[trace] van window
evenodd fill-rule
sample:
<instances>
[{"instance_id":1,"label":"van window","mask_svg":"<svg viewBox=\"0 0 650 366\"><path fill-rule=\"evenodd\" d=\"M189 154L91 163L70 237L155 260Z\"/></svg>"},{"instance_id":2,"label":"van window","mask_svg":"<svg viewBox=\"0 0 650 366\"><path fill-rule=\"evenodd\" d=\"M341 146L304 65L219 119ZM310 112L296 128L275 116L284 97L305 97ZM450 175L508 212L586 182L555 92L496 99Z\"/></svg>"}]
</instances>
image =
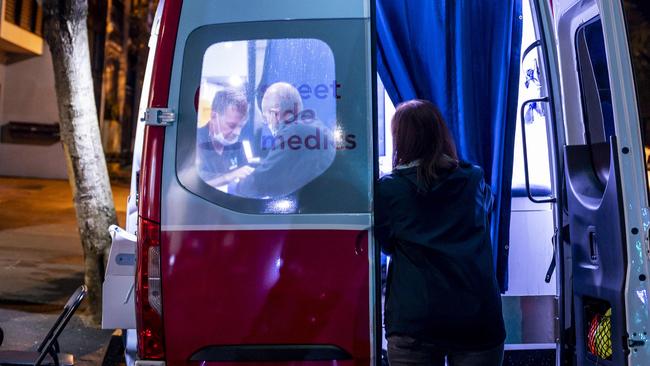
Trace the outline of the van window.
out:
<instances>
[{"instance_id":1,"label":"van window","mask_svg":"<svg viewBox=\"0 0 650 366\"><path fill-rule=\"evenodd\" d=\"M346 212L367 212L369 208L368 190L371 180L369 165L368 118L354 118L349 108L341 108L343 82L337 76L335 52L327 41L319 38L270 38L266 39L214 40L214 33L199 28L190 35L186 46L181 91L180 122L178 128L177 173L182 184L195 193L223 207L244 213L267 214ZM340 196L350 197L344 202L331 199ZM350 85L346 90L359 93ZM189 98L193 106L187 108ZM363 110L353 113L367 113Z\"/></svg>"},{"instance_id":2,"label":"van window","mask_svg":"<svg viewBox=\"0 0 650 366\"><path fill-rule=\"evenodd\" d=\"M268 199L280 198L294 193L323 174L332 164L337 149L355 144L351 138L347 141L337 134L336 117L336 84L332 51L324 42L314 39L274 39L215 43L204 52L198 100L196 152L196 169L203 182L222 192L241 197ZM306 58L319 64L314 67L302 65Z\"/></svg>"},{"instance_id":3,"label":"van window","mask_svg":"<svg viewBox=\"0 0 650 366\"><path fill-rule=\"evenodd\" d=\"M596 17L578 28L576 32L576 50L583 114L583 119L586 143L590 146L591 161L594 173L600 183L604 186L607 182L610 165L610 152L607 146L610 137L615 135L609 78L602 25L600 17Z\"/></svg>"},{"instance_id":4,"label":"van window","mask_svg":"<svg viewBox=\"0 0 650 366\"><path fill-rule=\"evenodd\" d=\"M609 78L601 20L597 18L578 28L576 42L578 65L581 83L581 88L583 103L584 121L591 143L606 142L610 136L615 135Z\"/></svg>"}]
</instances>

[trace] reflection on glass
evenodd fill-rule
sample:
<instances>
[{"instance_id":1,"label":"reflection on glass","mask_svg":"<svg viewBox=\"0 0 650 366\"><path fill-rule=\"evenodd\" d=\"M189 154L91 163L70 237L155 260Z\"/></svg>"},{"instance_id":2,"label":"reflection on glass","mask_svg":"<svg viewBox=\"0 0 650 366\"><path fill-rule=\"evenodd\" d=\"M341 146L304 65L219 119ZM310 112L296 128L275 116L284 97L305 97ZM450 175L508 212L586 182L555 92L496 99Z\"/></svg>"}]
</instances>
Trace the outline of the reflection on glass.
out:
<instances>
[{"instance_id":1,"label":"reflection on glass","mask_svg":"<svg viewBox=\"0 0 650 366\"><path fill-rule=\"evenodd\" d=\"M209 185L224 192L241 197L266 199L285 197L294 194L325 172L333 163L337 150L355 149L356 137L336 127L336 102L340 85L335 81L334 58L328 45L317 39L274 39L215 43L206 50L203 59L197 109L196 167L200 178ZM291 211L295 205L292 200L276 200L273 211Z\"/></svg>"}]
</instances>

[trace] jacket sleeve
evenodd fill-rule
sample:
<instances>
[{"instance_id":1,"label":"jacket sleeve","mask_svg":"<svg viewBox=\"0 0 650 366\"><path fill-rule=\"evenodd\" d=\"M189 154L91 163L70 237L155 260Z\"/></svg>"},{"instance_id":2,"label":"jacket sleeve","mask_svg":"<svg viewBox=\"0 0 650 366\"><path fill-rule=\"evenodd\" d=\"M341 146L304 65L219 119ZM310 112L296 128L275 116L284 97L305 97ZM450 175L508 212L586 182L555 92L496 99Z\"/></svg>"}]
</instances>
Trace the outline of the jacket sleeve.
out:
<instances>
[{"instance_id":1,"label":"jacket sleeve","mask_svg":"<svg viewBox=\"0 0 650 366\"><path fill-rule=\"evenodd\" d=\"M490 186L485 182L484 178L481 178L481 182L480 182L484 196L484 205L486 212L490 213L493 212L494 208L494 195Z\"/></svg>"},{"instance_id":2,"label":"jacket sleeve","mask_svg":"<svg viewBox=\"0 0 650 366\"><path fill-rule=\"evenodd\" d=\"M490 227L492 217L495 206L494 205L494 195L490 186L486 183L482 173L479 182L479 189L481 193L483 206L482 208L484 212L485 221L484 223L486 227Z\"/></svg>"},{"instance_id":3,"label":"jacket sleeve","mask_svg":"<svg viewBox=\"0 0 650 366\"><path fill-rule=\"evenodd\" d=\"M380 181L376 186L377 188L377 193L375 196L375 200L374 235L377 241L381 246L382 252L388 255L392 254L394 251L394 244L392 238L391 223L388 198L386 197L385 190L385 182Z\"/></svg>"},{"instance_id":4,"label":"jacket sleeve","mask_svg":"<svg viewBox=\"0 0 650 366\"><path fill-rule=\"evenodd\" d=\"M283 195L282 189L284 181L288 179L287 170L291 163L291 156L282 150L279 149L270 151L266 158L262 160L261 164L253 170L253 173L244 179L237 185L235 193L240 196L256 198L262 198L268 196L273 197Z\"/></svg>"}]
</instances>

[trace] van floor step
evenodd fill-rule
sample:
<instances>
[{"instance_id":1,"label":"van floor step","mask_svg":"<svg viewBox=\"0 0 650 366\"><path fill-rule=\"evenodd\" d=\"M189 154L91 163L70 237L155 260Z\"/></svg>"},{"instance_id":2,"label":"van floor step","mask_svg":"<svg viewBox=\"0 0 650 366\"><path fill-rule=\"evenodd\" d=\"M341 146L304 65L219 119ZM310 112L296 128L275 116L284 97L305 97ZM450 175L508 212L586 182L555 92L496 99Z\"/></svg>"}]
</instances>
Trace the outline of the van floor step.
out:
<instances>
[{"instance_id":1,"label":"van floor step","mask_svg":"<svg viewBox=\"0 0 650 366\"><path fill-rule=\"evenodd\" d=\"M504 354L504 359L503 366L555 366L556 356L556 349L540 349L538 350L506 350Z\"/></svg>"}]
</instances>

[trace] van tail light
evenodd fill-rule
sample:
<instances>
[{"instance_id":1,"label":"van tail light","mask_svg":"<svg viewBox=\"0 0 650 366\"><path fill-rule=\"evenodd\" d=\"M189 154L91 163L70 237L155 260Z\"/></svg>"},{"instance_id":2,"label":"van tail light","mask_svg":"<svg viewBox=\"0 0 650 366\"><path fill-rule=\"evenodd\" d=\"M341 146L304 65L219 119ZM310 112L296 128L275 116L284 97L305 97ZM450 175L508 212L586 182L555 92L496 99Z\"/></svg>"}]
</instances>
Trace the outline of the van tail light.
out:
<instances>
[{"instance_id":1,"label":"van tail light","mask_svg":"<svg viewBox=\"0 0 650 366\"><path fill-rule=\"evenodd\" d=\"M161 361L165 359L162 299L161 245L160 206L161 201L162 165L164 138L164 127L146 126L145 131L141 171L138 231L137 235L138 239L136 273L136 292L135 303L136 307L137 345L139 359L144 360Z\"/></svg>"},{"instance_id":2,"label":"van tail light","mask_svg":"<svg viewBox=\"0 0 650 366\"><path fill-rule=\"evenodd\" d=\"M165 359L164 346L162 312L162 302L160 260L160 224L140 217L138 229L137 263L135 298L138 339L138 354L141 359L158 360Z\"/></svg>"}]
</instances>

